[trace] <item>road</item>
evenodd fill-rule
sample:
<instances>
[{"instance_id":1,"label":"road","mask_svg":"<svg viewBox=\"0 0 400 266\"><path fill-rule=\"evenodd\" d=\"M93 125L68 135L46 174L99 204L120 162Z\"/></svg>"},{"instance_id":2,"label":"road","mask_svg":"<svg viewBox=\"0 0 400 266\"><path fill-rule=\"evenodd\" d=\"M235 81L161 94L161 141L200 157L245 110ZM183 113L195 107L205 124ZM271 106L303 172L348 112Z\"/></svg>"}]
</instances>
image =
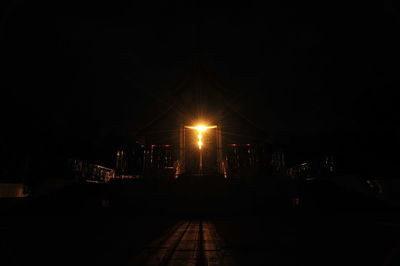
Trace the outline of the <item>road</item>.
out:
<instances>
[{"instance_id":1,"label":"road","mask_svg":"<svg viewBox=\"0 0 400 266\"><path fill-rule=\"evenodd\" d=\"M187 266L210 265L237 265L234 260L230 252L224 248L224 244L222 240L218 235L213 224L208 221L199 221L193 220L191 221L181 221L173 227L161 237L153 242L148 246L144 247L142 252L129 263L132 265L183 265Z\"/></svg>"}]
</instances>

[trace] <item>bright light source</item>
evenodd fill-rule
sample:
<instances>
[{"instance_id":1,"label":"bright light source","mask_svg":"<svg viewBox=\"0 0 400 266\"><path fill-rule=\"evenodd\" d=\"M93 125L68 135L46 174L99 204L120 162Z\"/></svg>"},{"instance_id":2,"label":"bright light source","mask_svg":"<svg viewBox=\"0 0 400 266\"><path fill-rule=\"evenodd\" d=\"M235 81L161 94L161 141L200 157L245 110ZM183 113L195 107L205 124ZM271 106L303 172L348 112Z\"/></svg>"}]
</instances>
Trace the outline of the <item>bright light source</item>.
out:
<instances>
[{"instance_id":1,"label":"bright light source","mask_svg":"<svg viewBox=\"0 0 400 266\"><path fill-rule=\"evenodd\" d=\"M197 131L198 130L199 132L203 132L207 130L207 127L205 126L200 125L195 127Z\"/></svg>"},{"instance_id":2,"label":"bright light source","mask_svg":"<svg viewBox=\"0 0 400 266\"><path fill-rule=\"evenodd\" d=\"M201 149L203 144L202 140L203 136L201 131L199 129L198 138L198 143L199 149Z\"/></svg>"},{"instance_id":3,"label":"bright light source","mask_svg":"<svg viewBox=\"0 0 400 266\"><path fill-rule=\"evenodd\" d=\"M218 126L210 126L198 125L196 126L185 126L188 128L193 129L198 131L198 141L197 143L200 150L202 149L203 143L203 132L204 132L208 129L212 128L216 128Z\"/></svg>"}]
</instances>

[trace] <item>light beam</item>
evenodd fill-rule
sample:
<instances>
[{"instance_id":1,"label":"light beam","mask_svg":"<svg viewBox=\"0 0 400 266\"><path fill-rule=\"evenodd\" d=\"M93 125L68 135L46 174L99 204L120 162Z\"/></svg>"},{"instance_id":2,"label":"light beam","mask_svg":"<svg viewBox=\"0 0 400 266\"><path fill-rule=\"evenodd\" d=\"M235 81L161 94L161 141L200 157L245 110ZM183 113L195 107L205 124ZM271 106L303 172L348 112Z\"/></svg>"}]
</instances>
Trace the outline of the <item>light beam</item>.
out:
<instances>
[{"instance_id":1,"label":"light beam","mask_svg":"<svg viewBox=\"0 0 400 266\"><path fill-rule=\"evenodd\" d=\"M218 126L210 126L198 125L196 126L186 126L187 128L197 130L198 133L197 137L198 139L197 143L200 151L202 148L204 143L203 142L203 133L207 130L212 128L216 128Z\"/></svg>"}]
</instances>

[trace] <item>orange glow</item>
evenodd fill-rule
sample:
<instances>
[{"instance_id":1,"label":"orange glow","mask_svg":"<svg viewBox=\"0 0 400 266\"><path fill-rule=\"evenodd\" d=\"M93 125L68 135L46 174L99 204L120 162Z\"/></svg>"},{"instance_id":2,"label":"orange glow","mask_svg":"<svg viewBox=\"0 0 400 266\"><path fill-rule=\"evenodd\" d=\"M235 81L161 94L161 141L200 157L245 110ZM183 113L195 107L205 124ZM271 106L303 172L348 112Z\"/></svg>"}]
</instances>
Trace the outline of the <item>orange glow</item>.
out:
<instances>
[{"instance_id":1,"label":"orange glow","mask_svg":"<svg viewBox=\"0 0 400 266\"><path fill-rule=\"evenodd\" d=\"M198 138L198 143L199 149L201 149L203 144L202 140L203 136L201 132L202 131L199 131Z\"/></svg>"},{"instance_id":2,"label":"orange glow","mask_svg":"<svg viewBox=\"0 0 400 266\"><path fill-rule=\"evenodd\" d=\"M186 126L186 128L193 129L198 131L197 140L198 140L197 143L200 150L201 150L204 143L203 142L203 132L204 132L208 129L212 128L216 128L218 126L210 126L198 125L196 126Z\"/></svg>"}]
</instances>

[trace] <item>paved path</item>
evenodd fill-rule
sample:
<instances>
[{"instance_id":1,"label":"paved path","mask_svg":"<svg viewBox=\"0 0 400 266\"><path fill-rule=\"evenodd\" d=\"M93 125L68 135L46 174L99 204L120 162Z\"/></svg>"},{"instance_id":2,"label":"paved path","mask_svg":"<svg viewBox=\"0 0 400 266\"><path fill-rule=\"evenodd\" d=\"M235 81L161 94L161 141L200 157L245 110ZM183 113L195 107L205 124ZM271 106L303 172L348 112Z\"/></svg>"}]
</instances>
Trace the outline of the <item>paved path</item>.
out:
<instances>
[{"instance_id":1,"label":"paved path","mask_svg":"<svg viewBox=\"0 0 400 266\"><path fill-rule=\"evenodd\" d=\"M207 221L181 221L167 232L167 233L143 249L140 255L135 258L131 261L131 265L183 265L187 266L212 265L237 265L229 252L224 249L224 245L222 240L218 235L213 224Z\"/></svg>"}]
</instances>

